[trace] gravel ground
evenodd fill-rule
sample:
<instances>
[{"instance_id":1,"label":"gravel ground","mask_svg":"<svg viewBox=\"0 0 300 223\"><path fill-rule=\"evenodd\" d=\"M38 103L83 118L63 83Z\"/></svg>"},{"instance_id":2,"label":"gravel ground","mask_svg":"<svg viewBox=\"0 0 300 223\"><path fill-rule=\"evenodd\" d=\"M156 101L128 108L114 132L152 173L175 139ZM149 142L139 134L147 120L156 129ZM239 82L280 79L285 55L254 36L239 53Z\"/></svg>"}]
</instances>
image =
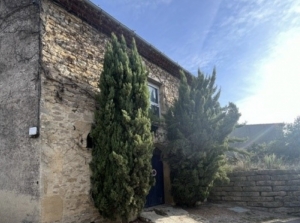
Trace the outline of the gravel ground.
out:
<instances>
[{"instance_id":1,"label":"gravel ground","mask_svg":"<svg viewBox=\"0 0 300 223\"><path fill-rule=\"evenodd\" d=\"M300 223L300 218L295 217L286 215L260 211L247 208L237 207L236 205L230 204L206 203L194 208L183 208L173 207L166 205L159 206L145 209L141 215L142 217L131 223L141 223L145 222L152 223L150 222L159 223L195 222L198 223Z\"/></svg>"},{"instance_id":2,"label":"gravel ground","mask_svg":"<svg viewBox=\"0 0 300 223\"><path fill-rule=\"evenodd\" d=\"M189 212L190 216L201 216L203 219L203 223L234 223L275 223L287 222L296 223L300 223L300 218L290 216L286 215L260 211L246 208L250 211L239 213L228 209L237 206L230 204L221 204L207 203L194 208L186 208L185 210Z\"/></svg>"}]
</instances>

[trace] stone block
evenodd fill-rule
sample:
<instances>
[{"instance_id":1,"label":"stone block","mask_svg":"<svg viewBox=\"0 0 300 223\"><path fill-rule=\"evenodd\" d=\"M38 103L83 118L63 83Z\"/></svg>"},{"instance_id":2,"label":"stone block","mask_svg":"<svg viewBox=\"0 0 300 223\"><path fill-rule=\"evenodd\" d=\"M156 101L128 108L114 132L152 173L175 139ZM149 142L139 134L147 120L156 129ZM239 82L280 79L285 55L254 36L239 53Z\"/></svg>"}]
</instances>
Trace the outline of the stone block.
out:
<instances>
[{"instance_id":1,"label":"stone block","mask_svg":"<svg viewBox=\"0 0 300 223\"><path fill-rule=\"evenodd\" d=\"M270 176L266 175L258 175L254 176L249 176L246 178L250 181L263 181L270 180Z\"/></svg>"},{"instance_id":2,"label":"stone block","mask_svg":"<svg viewBox=\"0 0 300 223\"><path fill-rule=\"evenodd\" d=\"M289 186L274 186L273 189L273 191L276 191L274 192L279 191L289 191Z\"/></svg>"},{"instance_id":3,"label":"stone block","mask_svg":"<svg viewBox=\"0 0 300 223\"><path fill-rule=\"evenodd\" d=\"M300 186L273 186L273 191L300 191Z\"/></svg>"},{"instance_id":4,"label":"stone block","mask_svg":"<svg viewBox=\"0 0 300 223\"><path fill-rule=\"evenodd\" d=\"M252 182L248 181L245 181L241 182L234 182L234 186L236 187L237 186L256 186L255 182L253 180Z\"/></svg>"},{"instance_id":5,"label":"stone block","mask_svg":"<svg viewBox=\"0 0 300 223\"><path fill-rule=\"evenodd\" d=\"M300 201L299 198L300 197L294 196L285 196L281 198L283 199L282 200L285 202L289 202Z\"/></svg>"},{"instance_id":6,"label":"stone block","mask_svg":"<svg viewBox=\"0 0 300 223\"><path fill-rule=\"evenodd\" d=\"M236 182L247 181L247 177L245 176L236 176L234 177L230 177L230 182Z\"/></svg>"},{"instance_id":7,"label":"stone block","mask_svg":"<svg viewBox=\"0 0 300 223\"><path fill-rule=\"evenodd\" d=\"M286 175L277 175L271 176L271 180L279 181L290 180L296 180L300 179L300 174L288 174Z\"/></svg>"},{"instance_id":8,"label":"stone block","mask_svg":"<svg viewBox=\"0 0 300 223\"><path fill-rule=\"evenodd\" d=\"M297 202L297 201L293 202L284 202L284 206L287 207L299 207L300 208L300 201ZM298 210L300 211L300 209Z\"/></svg>"},{"instance_id":9,"label":"stone block","mask_svg":"<svg viewBox=\"0 0 300 223\"><path fill-rule=\"evenodd\" d=\"M300 191L292 191L288 192L288 195L291 196L300 196Z\"/></svg>"},{"instance_id":10,"label":"stone block","mask_svg":"<svg viewBox=\"0 0 300 223\"><path fill-rule=\"evenodd\" d=\"M224 188L224 191L229 192L237 192L242 191L242 187L238 187L234 186L232 187L228 187Z\"/></svg>"},{"instance_id":11,"label":"stone block","mask_svg":"<svg viewBox=\"0 0 300 223\"><path fill-rule=\"evenodd\" d=\"M269 180L265 181L256 181L256 185L259 186L281 186L286 185L286 181L274 181Z\"/></svg>"},{"instance_id":12,"label":"stone block","mask_svg":"<svg viewBox=\"0 0 300 223\"><path fill-rule=\"evenodd\" d=\"M62 220L63 212L63 201L59 195L53 195L55 196L45 197L43 198L42 205L42 221L45 222L51 222L60 221Z\"/></svg>"},{"instance_id":13,"label":"stone block","mask_svg":"<svg viewBox=\"0 0 300 223\"><path fill-rule=\"evenodd\" d=\"M272 191L272 187L268 186L250 186L246 187L243 187L243 191L256 192L268 192Z\"/></svg>"},{"instance_id":14,"label":"stone block","mask_svg":"<svg viewBox=\"0 0 300 223\"><path fill-rule=\"evenodd\" d=\"M251 196L255 197L260 196L259 192L248 192L242 191L244 192L224 192L226 193L225 196L233 196L248 197L253 197Z\"/></svg>"},{"instance_id":15,"label":"stone block","mask_svg":"<svg viewBox=\"0 0 300 223\"><path fill-rule=\"evenodd\" d=\"M269 175L267 176L274 175L275 173L275 175L279 173L275 172L278 170L257 170L256 173L256 175Z\"/></svg>"},{"instance_id":16,"label":"stone block","mask_svg":"<svg viewBox=\"0 0 300 223\"><path fill-rule=\"evenodd\" d=\"M226 196L221 199L224 201L243 201L243 197L231 196Z\"/></svg>"},{"instance_id":17,"label":"stone block","mask_svg":"<svg viewBox=\"0 0 300 223\"><path fill-rule=\"evenodd\" d=\"M263 207L263 202L255 202L249 201L251 202L247 202L247 206L252 207Z\"/></svg>"},{"instance_id":18,"label":"stone block","mask_svg":"<svg viewBox=\"0 0 300 223\"><path fill-rule=\"evenodd\" d=\"M279 201L274 201L270 202L265 202L263 203L263 207L273 208L276 207L282 207L283 206L283 202Z\"/></svg>"},{"instance_id":19,"label":"stone block","mask_svg":"<svg viewBox=\"0 0 300 223\"><path fill-rule=\"evenodd\" d=\"M242 191L242 187L214 187L212 191L218 191L233 192L237 192Z\"/></svg>"},{"instance_id":20,"label":"stone block","mask_svg":"<svg viewBox=\"0 0 300 223\"><path fill-rule=\"evenodd\" d=\"M281 196L286 196L287 194L287 192L283 191L277 191L275 192L261 192L261 196L266 197Z\"/></svg>"},{"instance_id":21,"label":"stone block","mask_svg":"<svg viewBox=\"0 0 300 223\"><path fill-rule=\"evenodd\" d=\"M260 202L273 202L274 200L274 198L272 197L244 197L243 200L244 201Z\"/></svg>"},{"instance_id":22,"label":"stone block","mask_svg":"<svg viewBox=\"0 0 300 223\"><path fill-rule=\"evenodd\" d=\"M297 174L297 171L293 170L258 170L257 169L256 174L261 175L282 175L293 174Z\"/></svg>"},{"instance_id":23,"label":"stone block","mask_svg":"<svg viewBox=\"0 0 300 223\"><path fill-rule=\"evenodd\" d=\"M238 206L245 206L243 207L247 206L247 202L241 201L231 201L230 203L234 204Z\"/></svg>"},{"instance_id":24,"label":"stone block","mask_svg":"<svg viewBox=\"0 0 300 223\"><path fill-rule=\"evenodd\" d=\"M298 180L288 180L286 183L286 185L300 185L300 179Z\"/></svg>"}]
</instances>

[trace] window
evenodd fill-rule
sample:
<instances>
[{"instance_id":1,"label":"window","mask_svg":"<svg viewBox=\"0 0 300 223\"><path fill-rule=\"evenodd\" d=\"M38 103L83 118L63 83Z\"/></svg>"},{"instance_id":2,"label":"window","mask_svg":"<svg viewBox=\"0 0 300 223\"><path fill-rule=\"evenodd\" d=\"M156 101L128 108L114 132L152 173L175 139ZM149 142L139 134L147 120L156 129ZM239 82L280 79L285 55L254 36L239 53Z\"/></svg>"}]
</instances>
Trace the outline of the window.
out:
<instances>
[{"instance_id":1,"label":"window","mask_svg":"<svg viewBox=\"0 0 300 223\"><path fill-rule=\"evenodd\" d=\"M152 114L158 117L160 117L160 113L159 98L159 88L157 86L150 84L148 84L148 86L150 97L150 106Z\"/></svg>"}]
</instances>

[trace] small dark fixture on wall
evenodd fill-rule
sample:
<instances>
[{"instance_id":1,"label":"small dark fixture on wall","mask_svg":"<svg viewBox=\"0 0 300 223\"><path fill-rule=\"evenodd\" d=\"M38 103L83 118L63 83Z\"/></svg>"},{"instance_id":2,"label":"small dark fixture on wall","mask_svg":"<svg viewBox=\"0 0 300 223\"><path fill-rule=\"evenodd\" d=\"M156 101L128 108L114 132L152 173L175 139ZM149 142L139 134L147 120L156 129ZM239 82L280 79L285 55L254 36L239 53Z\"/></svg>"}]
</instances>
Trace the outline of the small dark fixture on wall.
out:
<instances>
[{"instance_id":1,"label":"small dark fixture on wall","mask_svg":"<svg viewBox=\"0 0 300 223\"><path fill-rule=\"evenodd\" d=\"M159 128L159 126L155 124L151 124L151 132L154 132L154 135L156 133L158 128Z\"/></svg>"},{"instance_id":2,"label":"small dark fixture on wall","mask_svg":"<svg viewBox=\"0 0 300 223\"><path fill-rule=\"evenodd\" d=\"M90 149L94 148L94 142L90 134L90 132L87 136L87 141L86 139L87 145L86 143L86 148Z\"/></svg>"}]
</instances>

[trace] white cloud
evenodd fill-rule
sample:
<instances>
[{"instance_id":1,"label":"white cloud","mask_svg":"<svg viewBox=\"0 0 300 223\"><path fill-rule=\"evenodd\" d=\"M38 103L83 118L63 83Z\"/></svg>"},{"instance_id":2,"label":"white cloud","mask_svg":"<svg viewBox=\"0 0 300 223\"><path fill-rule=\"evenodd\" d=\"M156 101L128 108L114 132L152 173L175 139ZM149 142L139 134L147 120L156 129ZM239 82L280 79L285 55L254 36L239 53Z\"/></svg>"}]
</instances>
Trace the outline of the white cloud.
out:
<instances>
[{"instance_id":1,"label":"white cloud","mask_svg":"<svg viewBox=\"0 0 300 223\"><path fill-rule=\"evenodd\" d=\"M226 7L226 11L223 15L219 15L209 35L209 41L205 42L199 53L195 53L185 58L185 65L189 70L194 62L205 70L210 70L215 65L221 64L229 58L232 57L237 59L230 64L222 65L233 68L236 66L241 67L247 72L235 77L239 80L232 80L231 85L232 89L226 89L229 95L233 95L233 89L237 90L237 94L236 98L244 98L236 102L240 109L243 115L242 120L252 123L289 122L293 121L296 116L300 114L300 109L295 97L293 99L291 95L300 95L300 85L299 81L300 71L297 60L300 56L300 50L297 40L300 42L300 37L295 30L300 26L300 18L299 14L300 0L275 0L271 1L267 0L246 0L242 2L241 0L224 0L221 6L221 13ZM243 58L241 50L246 49L245 44L250 43L252 38L255 38L257 30L261 30L261 27L266 27L265 34L260 32L258 42L252 42L256 57L251 64ZM242 61L238 61L238 53L241 52ZM236 48L236 55L232 55ZM238 84L233 87L232 83ZM262 38L265 38L264 43Z\"/></svg>"},{"instance_id":2,"label":"white cloud","mask_svg":"<svg viewBox=\"0 0 300 223\"><path fill-rule=\"evenodd\" d=\"M261 123L284 122L292 122L296 117L300 115L300 105L299 101L300 93L300 65L299 61L300 47L300 29L294 29L280 34L277 39L272 50L272 52L268 58L261 62L260 68L257 73L261 78L260 82L256 82L260 85L251 86L255 88L255 93L237 103L242 114L242 121L247 121L250 123Z\"/></svg>"},{"instance_id":3,"label":"white cloud","mask_svg":"<svg viewBox=\"0 0 300 223\"><path fill-rule=\"evenodd\" d=\"M207 66L212 60L216 56L217 52L218 51L212 51L203 53L197 54L195 54L187 58L183 63L184 63L184 67L186 67L186 68L194 73L196 73L199 67L201 71L203 69L201 68L207 67Z\"/></svg>"}]
</instances>

